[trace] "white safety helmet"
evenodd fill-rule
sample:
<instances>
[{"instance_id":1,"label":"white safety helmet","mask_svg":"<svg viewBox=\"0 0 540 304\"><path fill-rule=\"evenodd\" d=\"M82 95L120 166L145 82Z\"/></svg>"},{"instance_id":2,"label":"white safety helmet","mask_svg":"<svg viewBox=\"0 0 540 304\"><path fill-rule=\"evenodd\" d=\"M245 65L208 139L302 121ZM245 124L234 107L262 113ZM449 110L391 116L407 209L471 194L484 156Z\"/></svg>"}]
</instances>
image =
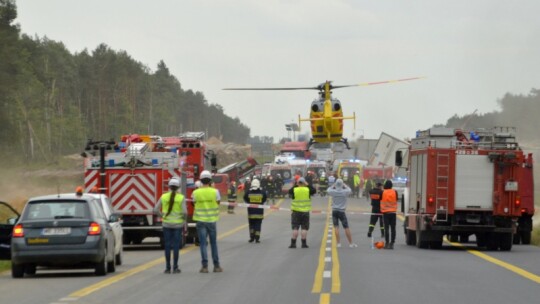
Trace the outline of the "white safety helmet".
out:
<instances>
[{"instance_id":1,"label":"white safety helmet","mask_svg":"<svg viewBox=\"0 0 540 304\"><path fill-rule=\"evenodd\" d=\"M203 170L200 175L200 179L209 178L207 179L212 179L212 177L211 173L207 170Z\"/></svg>"},{"instance_id":2,"label":"white safety helmet","mask_svg":"<svg viewBox=\"0 0 540 304\"><path fill-rule=\"evenodd\" d=\"M174 177L170 179L168 185L170 187L175 187L179 188L180 186L180 182L176 177L175 179Z\"/></svg>"},{"instance_id":3,"label":"white safety helmet","mask_svg":"<svg viewBox=\"0 0 540 304\"><path fill-rule=\"evenodd\" d=\"M255 190L260 188L260 183L258 179L254 179L251 184L250 189Z\"/></svg>"}]
</instances>

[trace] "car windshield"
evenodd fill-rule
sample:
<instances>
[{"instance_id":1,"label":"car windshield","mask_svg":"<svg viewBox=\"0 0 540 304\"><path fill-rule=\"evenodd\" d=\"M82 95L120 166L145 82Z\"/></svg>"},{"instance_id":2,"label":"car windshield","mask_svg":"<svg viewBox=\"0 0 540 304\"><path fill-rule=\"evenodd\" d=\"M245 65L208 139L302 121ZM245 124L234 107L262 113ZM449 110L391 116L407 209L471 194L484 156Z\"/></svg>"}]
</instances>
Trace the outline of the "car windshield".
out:
<instances>
[{"instance_id":1,"label":"car windshield","mask_svg":"<svg viewBox=\"0 0 540 304\"><path fill-rule=\"evenodd\" d=\"M74 218L88 218L89 216L88 206L85 201L39 201L37 202L31 202L27 208L24 215L25 219L51 219Z\"/></svg>"},{"instance_id":2,"label":"car windshield","mask_svg":"<svg viewBox=\"0 0 540 304\"><path fill-rule=\"evenodd\" d=\"M278 174L280 174L281 178L284 179L290 179L291 177L291 171L289 170L272 170L271 173L271 175L275 177Z\"/></svg>"},{"instance_id":3,"label":"car windshield","mask_svg":"<svg viewBox=\"0 0 540 304\"><path fill-rule=\"evenodd\" d=\"M406 182L404 181L392 181L394 189L395 188L402 188L406 187Z\"/></svg>"}]
</instances>

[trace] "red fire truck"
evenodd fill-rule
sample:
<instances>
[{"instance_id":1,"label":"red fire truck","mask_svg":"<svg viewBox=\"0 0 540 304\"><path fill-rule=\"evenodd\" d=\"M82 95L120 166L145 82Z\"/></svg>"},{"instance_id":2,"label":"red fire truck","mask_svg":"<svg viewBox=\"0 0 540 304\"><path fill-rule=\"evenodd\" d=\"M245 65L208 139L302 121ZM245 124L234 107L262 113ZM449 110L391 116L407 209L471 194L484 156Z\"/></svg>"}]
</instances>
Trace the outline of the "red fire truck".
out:
<instances>
[{"instance_id":1,"label":"red fire truck","mask_svg":"<svg viewBox=\"0 0 540 304\"><path fill-rule=\"evenodd\" d=\"M117 150L106 154L102 153L100 157L92 156L85 159L85 185L86 191L90 191L93 187L98 187L102 193L108 194L115 211L122 213L122 224L124 231L124 244L140 244L146 237L158 237L162 239L161 219L153 214L153 209L156 203L163 193L168 191L168 181L173 177L181 178L181 191L188 200L195 188L195 181L203 170L210 168L209 163L216 164L214 153L206 150L203 132L191 132L173 137L149 136L136 134L123 136ZM188 209L188 221L183 235L185 243L194 241L196 234L195 225L192 220L193 208L191 203L187 203Z\"/></svg>"},{"instance_id":2,"label":"red fire truck","mask_svg":"<svg viewBox=\"0 0 540 304\"><path fill-rule=\"evenodd\" d=\"M514 244L531 244L531 237L533 226L533 217L535 212L534 197L534 189L533 166L533 158L531 152L527 156L522 172L521 185L522 189L522 193L520 207L521 214L518 219L516 232L514 235Z\"/></svg>"},{"instance_id":3,"label":"red fire truck","mask_svg":"<svg viewBox=\"0 0 540 304\"><path fill-rule=\"evenodd\" d=\"M467 132L458 129L446 128L432 128L425 131L419 131L411 143L408 154L409 194L404 203L406 244L423 248L441 248L443 241L443 235L447 235L451 241L468 241L469 236L475 235L478 246L494 250L510 251L512 247L516 221L521 216L523 199L530 190L532 174L528 177L523 171L532 164L516 142L513 128L497 128ZM401 166L401 150L396 155L396 165Z\"/></svg>"}]
</instances>

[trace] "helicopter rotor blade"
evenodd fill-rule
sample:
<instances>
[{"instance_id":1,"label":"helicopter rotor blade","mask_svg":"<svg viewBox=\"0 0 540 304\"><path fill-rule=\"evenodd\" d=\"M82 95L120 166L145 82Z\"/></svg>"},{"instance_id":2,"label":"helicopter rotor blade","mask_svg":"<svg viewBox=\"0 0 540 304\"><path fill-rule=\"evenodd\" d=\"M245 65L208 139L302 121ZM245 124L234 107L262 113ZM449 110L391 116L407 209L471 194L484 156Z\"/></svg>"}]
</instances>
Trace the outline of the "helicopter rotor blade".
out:
<instances>
[{"instance_id":1,"label":"helicopter rotor blade","mask_svg":"<svg viewBox=\"0 0 540 304\"><path fill-rule=\"evenodd\" d=\"M411 77L413 78L408 78L393 80L384 81L370 82L356 84L350 85L343 85L333 86L331 87L332 89L349 87L366 86L382 84L394 83L407 81L420 79L427 78L425 77Z\"/></svg>"},{"instance_id":2,"label":"helicopter rotor blade","mask_svg":"<svg viewBox=\"0 0 540 304\"><path fill-rule=\"evenodd\" d=\"M319 88L317 87L290 87L288 88L225 88L221 90L319 90Z\"/></svg>"}]
</instances>

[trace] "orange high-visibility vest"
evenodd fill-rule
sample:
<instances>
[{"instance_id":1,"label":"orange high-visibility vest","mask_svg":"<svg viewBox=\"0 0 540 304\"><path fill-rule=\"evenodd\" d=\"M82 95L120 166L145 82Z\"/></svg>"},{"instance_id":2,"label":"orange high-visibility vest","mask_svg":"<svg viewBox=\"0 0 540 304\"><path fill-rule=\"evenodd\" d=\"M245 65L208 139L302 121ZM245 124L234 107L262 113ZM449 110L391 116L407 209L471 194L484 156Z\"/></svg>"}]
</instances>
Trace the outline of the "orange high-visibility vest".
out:
<instances>
[{"instance_id":1,"label":"orange high-visibility vest","mask_svg":"<svg viewBox=\"0 0 540 304\"><path fill-rule=\"evenodd\" d=\"M383 192L382 197L380 203L380 209L382 213L393 213L397 212L397 191L392 189L385 189Z\"/></svg>"}]
</instances>

